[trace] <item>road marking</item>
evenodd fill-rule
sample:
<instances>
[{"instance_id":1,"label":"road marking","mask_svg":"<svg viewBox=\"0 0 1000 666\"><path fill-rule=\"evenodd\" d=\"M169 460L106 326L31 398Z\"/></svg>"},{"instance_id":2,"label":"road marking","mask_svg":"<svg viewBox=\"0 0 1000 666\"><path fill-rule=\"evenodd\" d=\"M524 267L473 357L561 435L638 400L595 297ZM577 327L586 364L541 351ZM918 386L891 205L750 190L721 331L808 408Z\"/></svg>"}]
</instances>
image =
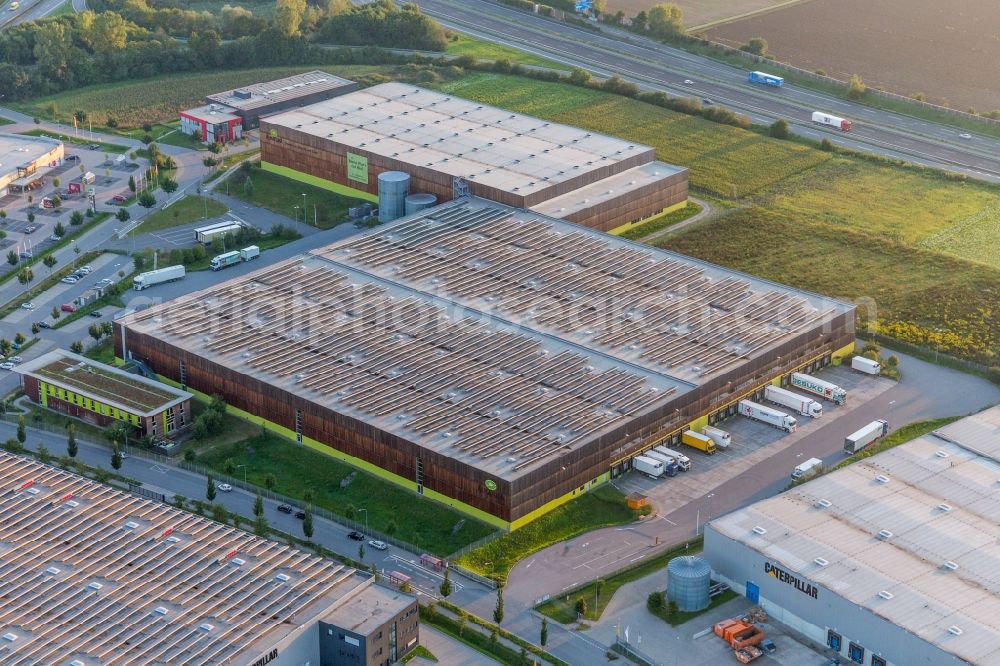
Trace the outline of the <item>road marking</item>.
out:
<instances>
[{"instance_id":1,"label":"road marking","mask_svg":"<svg viewBox=\"0 0 1000 666\"><path fill-rule=\"evenodd\" d=\"M531 567L535 560L535 558L533 558L526 566L525 568L528 569Z\"/></svg>"},{"instance_id":2,"label":"road marking","mask_svg":"<svg viewBox=\"0 0 1000 666\"><path fill-rule=\"evenodd\" d=\"M159 473L164 474L168 473L170 470L157 464L153 464L150 469Z\"/></svg>"},{"instance_id":3,"label":"road marking","mask_svg":"<svg viewBox=\"0 0 1000 666\"><path fill-rule=\"evenodd\" d=\"M646 554L644 554L630 560L630 562L635 562L644 558L645 556L646 558Z\"/></svg>"},{"instance_id":4,"label":"road marking","mask_svg":"<svg viewBox=\"0 0 1000 666\"><path fill-rule=\"evenodd\" d=\"M664 516L661 516L661 520L662 520L672 525L676 526L678 524L670 520Z\"/></svg>"}]
</instances>

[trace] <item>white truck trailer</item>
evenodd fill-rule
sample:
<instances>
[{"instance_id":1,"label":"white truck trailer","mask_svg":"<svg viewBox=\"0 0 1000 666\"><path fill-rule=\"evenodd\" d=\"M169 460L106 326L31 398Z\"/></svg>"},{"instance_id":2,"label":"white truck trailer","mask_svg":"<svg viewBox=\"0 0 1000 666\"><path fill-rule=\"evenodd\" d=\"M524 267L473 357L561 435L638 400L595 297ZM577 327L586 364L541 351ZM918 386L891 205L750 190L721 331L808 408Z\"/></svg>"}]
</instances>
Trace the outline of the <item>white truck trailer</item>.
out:
<instances>
[{"instance_id":1,"label":"white truck trailer","mask_svg":"<svg viewBox=\"0 0 1000 666\"><path fill-rule=\"evenodd\" d=\"M797 422L795 418L781 411L747 400L741 400L738 405L738 410L741 415L772 425L788 432L794 432L797 426Z\"/></svg>"},{"instance_id":2,"label":"white truck trailer","mask_svg":"<svg viewBox=\"0 0 1000 666\"><path fill-rule=\"evenodd\" d=\"M643 473L653 478L659 478L664 475L665 465L663 461L651 458L640 454L632 459L633 469Z\"/></svg>"},{"instance_id":3,"label":"white truck trailer","mask_svg":"<svg viewBox=\"0 0 1000 666\"><path fill-rule=\"evenodd\" d=\"M831 127L848 133L852 127L851 121L823 112L812 112L812 121L816 124Z\"/></svg>"},{"instance_id":4,"label":"white truck trailer","mask_svg":"<svg viewBox=\"0 0 1000 666\"><path fill-rule=\"evenodd\" d=\"M702 429L702 433L713 440L718 448L723 449L727 449L731 444L731 435L729 432L710 426L704 426Z\"/></svg>"},{"instance_id":5,"label":"white truck trailer","mask_svg":"<svg viewBox=\"0 0 1000 666\"><path fill-rule=\"evenodd\" d=\"M675 458L672 456L658 452L655 448L647 451L642 454L645 457L660 461L664 463L664 473L668 476L673 477L677 475L679 470L679 466Z\"/></svg>"},{"instance_id":6,"label":"white truck trailer","mask_svg":"<svg viewBox=\"0 0 1000 666\"><path fill-rule=\"evenodd\" d=\"M888 430L888 422L884 420L877 420L872 422L855 432L845 438L844 447L844 452L850 456L862 450L887 434Z\"/></svg>"},{"instance_id":7,"label":"white truck trailer","mask_svg":"<svg viewBox=\"0 0 1000 666\"><path fill-rule=\"evenodd\" d=\"M853 356L851 363L851 368L870 375L879 375L881 371L881 366L879 362L860 356Z\"/></svg>"},{"instance_id":8,"label":"white truck trailer","mask_svg":"<svg viewBox=\"0 0 1000 666\"><path fill-rule=\"evenodd\" d=\"M817 458L812 458L795 467L791 475L792 480L797 480L811 477L818 473L821 469L823 464L822 460Z\"/></svg>"},{"instance_id":9,"label":"white truck trailer","mask_svg":"<svg viewBox=\"0 0 1000 666\"><path fill-rule=\"evenodd\" d=\"M835 384L803 373L791 373L791 384L796 388L815 394L831 401L838 405L845 405L847 392L842 388Z\"/></svg>"},{"instance_id":10,"label":"white truck trailer","mask_svg":"<svg viewBox=\"0 0 1000 666\"><path fill-rule=\"evenodd\" d=\"M675 450L670 449L662 445L657 446L652 450L661 453L674 459L681 471L688 471L691 466L691 460L685 455Z\"/></svg>"},{"instance_id":11,"label":"white truck trailer","mask_svg":"<svg viewBox=\"0 0 1000 666\"><path fill-rule=\"evenodd\" d=\"M183 265L175 265L159 269L142 273L134 277L133 284L133 288L137 291L159 284L180 280L185 276L185 269Z\"/></svg>"},{"instance_id":12,"label":"white truck trailer","mask_svg":"<svg viewBox=\"0 0 1000 666\"><path fill-rule=\"evenodd\" d=\"M247 262L255 259L260 256L260 251L259 247L255 245L251 245L239 251L240 257L243 262Z\"/></svg>"},{"instance_id":13,"label":"white truck trailer","mask_svg":"<svg viewBox=\"0 0 1000 666\"><path fill-rule=\"evenodd\" d=\"M795 411L802 415L814 418L822 417L823 409L821 404L808 397L800 395L786 389L772 385L765 386L764 396L766 400Z\"/></svg>"}]
</instances>

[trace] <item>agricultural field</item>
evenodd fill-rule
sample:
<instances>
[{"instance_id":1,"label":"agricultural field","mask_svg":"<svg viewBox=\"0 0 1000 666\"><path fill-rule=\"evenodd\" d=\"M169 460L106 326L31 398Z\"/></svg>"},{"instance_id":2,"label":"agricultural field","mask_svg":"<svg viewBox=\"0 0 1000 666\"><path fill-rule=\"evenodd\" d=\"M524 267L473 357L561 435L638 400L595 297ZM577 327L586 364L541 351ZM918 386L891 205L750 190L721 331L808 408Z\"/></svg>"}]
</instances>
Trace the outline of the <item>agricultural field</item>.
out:
<instances>
[{"instance_id":1,"label":"agricultural field","mask_svg":"<svg viewBox=\"0 0 1000 666\"><path fill-rule=\"evenodd\" d=\"M800 2L805 0L674 0L674 4L678 5L684 12L684 24L691 30L754 13L764 11L791 3ZM643 10L647 11L655 5L660 4L660 0L607 0L607 11L611 13L622 11L628 16L633 16Z\"/></svg>"},{"instance_id":2,"label":"agricultural field","mask_svg":"<svg viewBox=\"0 0 1000 666\"><path fill-rule=\"evenodd\" d=\"M809 70L823 69L829 75L845 80L857 72L870 87L883 86L887 90L904 95L924 92L928 101L963 109L974 107L982 111L1000 109L1000 78L996 74L996 63L1000 57L1000 41L997 37L997 3L993 0L955 0L943 4L935 0L815 0L794 4L763 14L715 26L705 33L710 39L737 47L754 37L764 37L775 58Z\"/></svg>"}]
</instances>

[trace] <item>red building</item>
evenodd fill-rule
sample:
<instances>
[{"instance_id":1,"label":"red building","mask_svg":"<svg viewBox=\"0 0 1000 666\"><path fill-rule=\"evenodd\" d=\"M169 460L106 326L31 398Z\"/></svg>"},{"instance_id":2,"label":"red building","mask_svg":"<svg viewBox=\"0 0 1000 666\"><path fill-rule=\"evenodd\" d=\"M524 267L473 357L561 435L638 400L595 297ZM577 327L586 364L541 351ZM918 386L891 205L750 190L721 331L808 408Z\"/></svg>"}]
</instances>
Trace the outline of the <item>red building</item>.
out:
<instances>
[{"instance_id":1,"label":"red building","mask_svg":"<svg viewBox=\"0 0 1000 666\"><path fill-rule=\"evenodd\" d=\"M217 104L208 105L187 110L180 113L181 131L189 135L197 131L204 143L229 143L242 137L242 122L241 118L231 113L229 109Z\"/></svg>"}]
</instances>

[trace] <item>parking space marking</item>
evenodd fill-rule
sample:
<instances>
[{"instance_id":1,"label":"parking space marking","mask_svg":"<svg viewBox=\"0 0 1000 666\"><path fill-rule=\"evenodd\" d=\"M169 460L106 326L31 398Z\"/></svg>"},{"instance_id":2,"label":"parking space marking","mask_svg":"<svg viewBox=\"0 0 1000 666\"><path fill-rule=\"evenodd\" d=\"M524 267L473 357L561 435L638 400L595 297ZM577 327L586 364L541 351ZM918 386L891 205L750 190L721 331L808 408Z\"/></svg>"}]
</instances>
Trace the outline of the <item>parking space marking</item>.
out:
<instances>
[{"instance_id":1,"label":"parking space marking","mask_svg":"<svg viewBox=\"0 0 1000 666\"><path fill-rule=\"evenodd\" d=\"M169 468L164 467L158 464L154 464L149 468L152 470L162 474L166 474L170 471Z\"/></svg>"}]
</instances>

